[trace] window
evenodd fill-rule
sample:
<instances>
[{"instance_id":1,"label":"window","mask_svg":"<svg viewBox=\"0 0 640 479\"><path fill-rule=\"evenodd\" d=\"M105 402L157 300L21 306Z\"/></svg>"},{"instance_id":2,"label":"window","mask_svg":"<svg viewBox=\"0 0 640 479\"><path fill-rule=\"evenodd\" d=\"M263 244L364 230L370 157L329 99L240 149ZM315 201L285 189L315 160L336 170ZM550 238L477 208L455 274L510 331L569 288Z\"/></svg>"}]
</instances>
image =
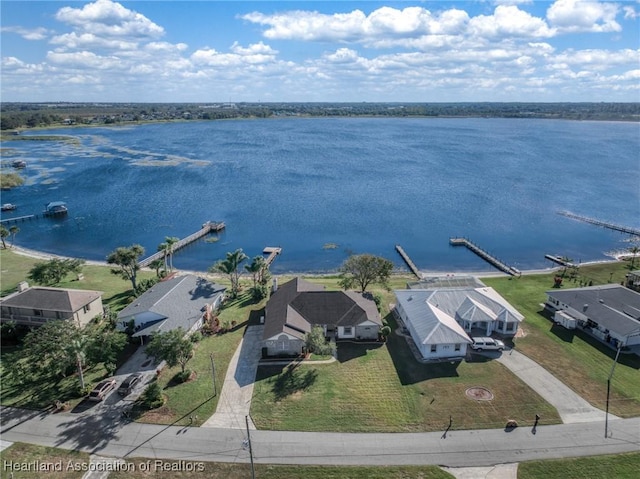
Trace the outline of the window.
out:
<instances>
[{"instance_id":1,"label":"window","mask_svg":"<svg viewBox=\"0 0 640 479\"><path fill-rule=\"evenodd\" d=\"M86 313L91 310L90 305L91 304L88 304L83 307L84 314L85 313Z\"/></svg>"},{"instance_id":2,"label":"window","mask_svg":"<svg viewBox=\"0 0 640 479\"><path fill-rule=\"evenodd\" d=\"M345 326L344 329L344 335L351 335L352 333L352 327L348 326Z\"/></svg>"},{"instance_id":3,"label":"window","mask_svg":"<svg viewBox=\"0 0 640 479\"><path fill-rule=\"evenodd\" d=\"M431 353L433 353L437 352L437 345L433 344L431 346Z\"/></svg>"},{"instance_id":4,"label":"window","mask_svg":"<svg viewBox=\"0 0 640 479\"><path fill-rule=\"evenodd\" d=\"M34 316L42 316L43 314L42 310L34 310Z\"/></svg>"},{"instance_id":5,"label":"window","mask_svg":"<svg viewBox=\"0 0 640 479\"><path fill-rule=\"evenodd\" d=\"M462 344L458 343L456 344L455 345L455 351L460 351L461 347L461 345Z\"/></svg>"}]
</instances>

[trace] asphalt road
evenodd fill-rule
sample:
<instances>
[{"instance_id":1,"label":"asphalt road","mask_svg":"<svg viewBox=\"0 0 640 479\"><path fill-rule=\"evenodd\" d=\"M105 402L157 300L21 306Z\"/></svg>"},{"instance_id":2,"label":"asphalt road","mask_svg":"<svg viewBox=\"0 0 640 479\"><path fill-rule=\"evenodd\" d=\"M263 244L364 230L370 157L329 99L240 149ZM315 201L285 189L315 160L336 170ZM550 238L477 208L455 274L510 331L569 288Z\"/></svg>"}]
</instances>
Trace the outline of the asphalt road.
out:
<instances>
[{"instance_id":1,"label":"asphalt road","mask_svg":"<svg viewBox=\"0 0 640 479\"><path fill-rule=\"evenodd\" d=\"M530 460L640 451L640 418L609 420L609 438L604 438L604 422L598 421L538 427L535 432L529 427L519 427L510 432L502 430L473 430L425 433L359 434L337 433L310 433L278 431L251 431L254 460L258 463L338 465L378 465L429 464L453 467L485 466ZM84 451L105 456L223 462L249 462L249 453L246 444L246 431L238 429L204 428L153 425L124 422L105 415L61 413L54 414L2 408L2 439Z\"/></svg>"}]
</instances>

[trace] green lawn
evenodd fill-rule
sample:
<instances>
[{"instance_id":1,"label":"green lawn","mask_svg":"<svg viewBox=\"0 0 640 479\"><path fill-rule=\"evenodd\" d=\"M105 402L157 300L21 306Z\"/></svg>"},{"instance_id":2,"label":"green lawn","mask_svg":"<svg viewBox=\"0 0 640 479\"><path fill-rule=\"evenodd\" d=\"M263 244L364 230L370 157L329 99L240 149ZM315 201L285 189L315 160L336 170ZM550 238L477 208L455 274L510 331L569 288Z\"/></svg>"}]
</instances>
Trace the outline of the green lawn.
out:
<instances>
[{"instance_id":1,"label":"green lawn","mask_svg":"<svg viewBox=\"0 0 640 479\"><path fill-rule=\"evenodd\" d=\"M278 366L259 367L251 409L252 418L259 429L315 431L370 432L436 431L446 429L451 415L454 429L488 428L503 427L507 419L515 419L522 424L532 424L536 413L541 415L545 424L561 422L557 412L530 388L500 364L494 361L422 364L414 359L404 339L393 333L386 344L362 345L343 343L338 345L339 361L329 364L303 364L292 370ZM466 388L480 385L491 390L496 398L487 402L471 400L465 394ZM382 310L395 330L395 323L389 314L389 305L394 299L393 293L374 286L371 291L382 296ZM328 289L338 289L336 277L317 277L304 279L326 285ZM411 276L394 276L392 280L391 288L404 288Z\"/></svg>"},{"instance_id":2,"label":"green lawn","mask_svg":"<svg viewBox=\"0 0 640 479\"><path fill-rule=\"evenodd\" d=\"M518 479L544 479L551 478L574 479L599 479L603 478L620 479L632 479L638 477L640 462L640 453L630 453L628 454L610 455L550 460L533 461L520 463L518 467Z\"/></svg>"},{"instance_id":3,"label":"green lawn","mask_svg":"<svg viewBox=\"0 0 640 479\"><path fill-rule=\"evenodd\" d=\"M556 325L542 313L547 291L553 287L553 274L523 276L517 279L505 278L487 278L482 280L488 285L493 287L526 317L522 327L527 336L515 340L516 349L536 361L593 405L604 410L606 406L607 379L615 358L615 351L580 331L573 332ZM611 383L610 412L618 416L627 417L640 415L640 359L637 355L621 354ZM625 262L609 264L601 264L581 267L580 272L585 281L591 281L595 284L606 284L610 277L615 284L620 282L628 270ZM565 281L563 288L578 287L579 283Z\"/></svg>"},{"instance_id":4,"label":"green lawn","mask_svg":"<svg viewBox=\"0 0 640 479\"><path fill-rule=\"evenodd\" d=\"M73 470L77 465L81 466L89 463L89 454L75 451L71 451L50 447L39 446L22 443L15 443L10 447L0 452L0 462L2 465L0 476L15 479L32 479L38 477L47 477L47 479L79 479L83 477L84 472ZM33 463L36 461L45 467L50 464L52 470L41 472L32 470L23 471L6 469L9 464ZM73 466L72 468L67 468L70 461Z\"/></svg>"}]
</instances>

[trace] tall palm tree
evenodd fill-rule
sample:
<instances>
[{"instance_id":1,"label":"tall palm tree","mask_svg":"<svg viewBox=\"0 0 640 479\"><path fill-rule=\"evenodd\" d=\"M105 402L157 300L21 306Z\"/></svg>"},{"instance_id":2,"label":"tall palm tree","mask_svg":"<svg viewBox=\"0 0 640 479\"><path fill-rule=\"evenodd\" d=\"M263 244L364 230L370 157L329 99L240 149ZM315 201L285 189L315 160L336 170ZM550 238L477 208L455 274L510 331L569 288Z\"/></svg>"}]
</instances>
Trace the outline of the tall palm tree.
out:
<instances>
[{"instance_id":1,"label":"tall palm tree","mask_svg":"<svg viewBox=\"0 0 640 479\"><path fill-rule=\"evenodd\" d=\"M231 283L231 296L235 298L239 291L239 273L238 269L241 263L249 257L243 253L242 249L238 249L237 251L226 253L226 258L213 265L210 271L215 272L219 272L228 275Z\"/></svg>"},{"instance_id":2,"label":"tall palm tree","mask_svg":"<svg viewBox=\"0 0 640 479\"><path fill-rule=\"evenodd\" d=\"M0 237L2 244L3 249L7 248L5 240L9 235L10 233L8 229L3 225L0 224Z\"/></svg>"},{"instance_id":3,"label":"tall palm tree","mask_svg":"<svg viewBox=\"0 0 640 479\"><path fill-rule=\"evenodd\" d=\"M9 228L9 231L12 237L12 241L11 246L13 247L15 243L15 238L16 234L20 232L20 228L14 225Z\"/></svg>"},{"instance_id":4,"label":"tall palm tree","mask_svg":"<svg viewBox=\"0 0 640 479\"><path fill-rule=\"evenodd\" d=\"M636 246L634 246L630 248L629 251L632 255L631 258L631 264L630 269L633 270L635 265L635 260L637 256L637 255L640 251L640 247Z\"/></svg>"},{"instance_id":5,"label":"tall palm tree","mask_svg":"<svg viewBox=\"0 0 640 479\"><path fill-rule=\"evenodd\" d=\"M165 241L158 246L157 251L159 252L163 252L164 267L165 273L168 269L168 256L169 246Z\"/></svg>"},{"instance_id":6,"label":"tall palm tree","mask_svg":"<svg viewBox=\"0 0 640 479\"><path fill-rule=\"evenodd\" d=\"M173 260L174 246L178 241L179 243L179 238L175 237L165 237L165 243L167 244L170 263L169 268L171 272L173 269Z\"/></svg>"}]
</instances>

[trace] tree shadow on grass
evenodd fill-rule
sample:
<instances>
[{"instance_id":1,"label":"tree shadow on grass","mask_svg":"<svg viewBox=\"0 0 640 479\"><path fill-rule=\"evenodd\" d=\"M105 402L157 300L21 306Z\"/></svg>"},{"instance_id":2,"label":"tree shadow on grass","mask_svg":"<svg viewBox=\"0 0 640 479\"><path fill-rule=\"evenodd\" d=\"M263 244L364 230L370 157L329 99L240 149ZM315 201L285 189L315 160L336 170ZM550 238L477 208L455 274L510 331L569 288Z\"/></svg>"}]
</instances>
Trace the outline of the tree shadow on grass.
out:
<instances>
[{"instance_id":1,"label":"tree shadow on grass","mask_svg":"<svg viewBox=\"0 0 640 479\"><path fill-rule=\"evenodd\" d=\"M299 391L303 391L309 388L316 382L318 374L316 370L306 367L301 367L295 362L285 366L269 365L271 366L260 366L256 375L256 382L269 378L267 384L271 386L275 400L279 401Z\"/></svg>"},{"instance_id":2,"label":"tree shadow on grass","mask_svg":"<svg viewBox=\"0 0 640 479\"><path fill-rule=\"evenodd\" d=\"M431 379L447 377L458 377L457 369L461 361L450 361L434 362L425 364L417 361L408 344L405 338L395 333L397 326L395 320L389 320L389 324L393 331L387 340L387 347L401 384L406 385L417 383Z\"/></svg>"},{"instance_id":3,"label":"tree shadow on grass","mask_svg":"<svg viewBox=\"0 0 640 479\"><path fill-rule=\"evenodd\" d=\"M367 355L368 351L378 349L385 343L379 342L371 342L361 343L341 341L337 343L337 358L340 363L343 363L353 359Z\"/></svg>"}]
</instances>

